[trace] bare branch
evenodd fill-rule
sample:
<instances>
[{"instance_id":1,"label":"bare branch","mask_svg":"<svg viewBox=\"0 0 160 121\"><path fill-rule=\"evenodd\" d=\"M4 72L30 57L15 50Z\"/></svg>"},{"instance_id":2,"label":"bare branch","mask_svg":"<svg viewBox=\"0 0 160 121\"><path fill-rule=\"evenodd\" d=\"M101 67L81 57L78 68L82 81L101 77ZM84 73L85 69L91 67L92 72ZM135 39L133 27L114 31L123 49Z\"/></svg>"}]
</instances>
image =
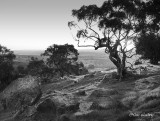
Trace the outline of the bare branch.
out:
<instances>
[{"instance_id":1,"label":"bare branch","mask_svg":"<svg viewBox=\"0 0 160 121\"><path fill-rule=\"evenodd\" d=\"M76 27L77 26L81 31L81 29L76 22L75 24L74 21L70 21L72 22L68 22L68 27L71 29L72 26Z\"/></svg>"},{"instance_id":2,"label":"bare branch","mask_svg":"<svg viewBox=\"0 0 160 121\"><path fill-rule=\"evenodd\" d=\"M94 30L91 28L87 28L89 29L94 32L94 33L98 35L98 38L100 38L99 34Z\"/></svg>"},{"instance_id":3,"label":"bare branch","mask_svg":"<svg viewBox=\"0 0 160 121\"><path fill-rule=\"evenodd\" d=\"M91 38L100 39L98 37L94 36L89 36L83 31L82 30L83 35L87 38L91 39L95 41L94 39Z\"/></svg>"},{"instance_id":4,"label":"bare branch","mask_svg":"<svg viewBox=\"0 0 160 121\"><path fill-rule=\"evenodd\" d=\"M131 58L135 55L138 55L136 53L130 56L128 56L126 55L127 58Z\"/></svg>"},{"instance_id":5,"label":"bare branch","mask_svg":"<svg viewBox=\"0 0 160 121\"><path fill-rule=\"evenodd\" d=\"M121 28L119 31L118 40L120 40L121 34Z\"/></svg>"},{"instance_id":6,"label":"bare branch","mask_svg":"<svg viewBox=\"0 0 160 121\"><path fill-rule=\"evenodd\" d=\"M120 47L120 50L122 51L118 51L119 53L123 53L123 51L121 43L119 43Z\"/></svg>"},{"instance_id":7,"label":"bare branch","mask_svg":"<svg viewBox=\"0 0 160 121\"><path fill-rule=\"evenodd\" d=\"M119 39L114 31L112 31L114 35L117 39L118 41Z\"/></svg>"},{"instance_id":8,"label":"bare branch","mask_svg":"<svg viewBox=\"0 0 160 121\"><path fill-rule=\"evenodd\" d=\"M96 46L92 45L80 45L80 44L79 40L74 40L78 42L78 44L77 42L78 47L92 47L96 48Z\"/></svg>"},{"instance_id":9,"label":"bare branch","mask_svg":"<svg viewBox=\"0 0 160 121\"><path fill-rule=\"evenodd\" d=\"M130 64L132 69L133 69L133 65L130 61L129 63L126 59L126 63Z\"/></svg>"},{"instance_id":10,"label":"bare branch","mask_svg":"<svg viewBox=\"0 0 160 121\"><path fill-rule=\"evenodd\" d=\"M98 20L96 23L90 26L91 27L95 26L96 25L100 22Z\"/></svg>"},{"instance_id":11,"label":"bare branch","mask_svg":"<svg viewBox=\"0 0 160 121\"><path fill-rule=\"evenodd\" d=\"M85 38L87 39L83 40L85 41L87 40L90 39L96 42L97 41L92 38L93 37L95 36L89 36Z\"/></svg>"},{"instance_id":12,"label":"bare branch","mask_svg":"<svg viewBox=\"0 0 160 121\"><path fill-rule=\"evenodd\" d=\"M128 35L130 31L131 30L128 30L122 34L126 33L124 37L123 35L123 38L119 40L121 41L125 39Z\"/></svg>"}]
</instances>

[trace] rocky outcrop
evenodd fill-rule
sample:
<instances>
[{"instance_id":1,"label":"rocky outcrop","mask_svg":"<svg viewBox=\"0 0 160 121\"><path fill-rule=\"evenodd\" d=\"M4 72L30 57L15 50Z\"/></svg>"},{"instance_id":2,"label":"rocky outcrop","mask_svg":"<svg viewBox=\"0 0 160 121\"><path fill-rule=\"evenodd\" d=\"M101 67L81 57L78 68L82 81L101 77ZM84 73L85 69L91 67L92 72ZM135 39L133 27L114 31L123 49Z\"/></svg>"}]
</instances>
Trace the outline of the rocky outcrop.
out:
<instances>
[{"instance_id":1,"label":"rocky outcrop","mask_svg":"<svg viewBox=\"0 0 160 121\"><path fill-rule=\"evenodd\" d=\"M56 106L54 102L50 99L47 99L45 100L39 104L38 103L37 110L38 112L43 113L51 113L56 114Z\"/></svg>"},{"instance_id":2,"label":"rocky outcrop","mask_svg":"<svg viewBox=\"0 0 160 121\"><path fill-rule=\"evenodd\" d=\"M18 79L12 82L0 95L1 98L0 99L4 109L15 110L19 109L23 106L33 105L35 103L40 99L42 93L40 87L39 83L39 79L35 77L27 76L28 77Z\"/></svg>"},{"instance_id":3,"label":"rocky outcrop","mask_svg":"<svg viewBox=\"0 0 160 121\"><path fill-rule=\"evenodd\" d=\"M70 116L71 115L79 110L79 106L80 104L74 95L72 94L63 93L59 91L55 91L48 94L49 93L43 93L39 99L37 101L38 94L36 84L34 88L30 88L32 87L25 85L28 87L26 88L21 88L21 91L15 91L14 94L6 93L8 92L7 89L4 93L4 94L8 94L8 96L4 95L2 99L6 99L6 111L7 109L9 114L10 113L10 109L12 110L13 114L9 120L10 121L15 121L13 120L20 121L54 121L61 120L59 121L69 120ZM19 79L19 81L27 80L30 81L27 79L34 79L31 81L37 81L32 77L27 77L24 79ZM6 120L4 116L3 118ZM10 96L12 97L7 97Z\"/></svg>"},{"instance_id":4,"label":"rocky outcrop","mask_svg":"<svg viewBox=\"0 0 160 121\"><path fill-rule=\"evenodd\" d=\"M2 106L1 107L3 108L0 114L0 120L5 121L22 121L26 119L22 119L26 116L29 116L33 114L34 114L35 110L34 106L40 99L42 95L42 94L39 83L40 81L37 77L27 76L23 78L20 78L12 82L4 91L0 93L0 101Z\"/></svg>"},{"instance_id":5,"label":"rocky outcrop","mask_svg":"<svg viewBox=\"0 0 160 121\"><path fill-rule=\"evenodd\" d=\"M7 118L5 121L85 121L83 120L90 121L136 121L135 116L131 117L130 114L135 113L140 113L152 111L152 112L156 111L159 112L160 106L160 76L158 75L148 77L144 76L136 80L134 78L130 77L123 81L119 82L113 78L111 71L109 74L99 72L95 72L86 75L70 77L71 78L63 78L63 80L59 80L59 82L42 85L42 94L38 83L38 79L34 77L26 77L22 79L17 80L12 84L1 94L1 98L5 105L0 105L0 121L3 121L1 117L5 118L5 114L1 113L2 107L6 108L6 111L9 110L9 105L13 111L14 110L12 118ZM154 114L155 118L157 121L160 117L156 114ZM16 89L12 89L12 85L16 86ZM74 80L78 80L75 84ZM19 81L19 84L16 82Z\"/></svg>"},{"instance_id":6,"label":"rocky outcrop","mask_svg":"<svg viewBox=\"0 0 160 121\"><path fill-rule=\"evenodd\" d=\"M61 120L63 121L64 119L69 120L69 117L66 115L70 115L78 111L76 110L79 110L79 105L80 103L74 99L76 98L71 94L65 94L58 92L56 92L49 95L45 95L45 93L40 102L41 103L38 103L36 107L37 107L36 110L37 110L35 114L34 115L34 119L37 121L44 121L57 120ZM42 118L39 118L40 117Z\"/></svg>"}]
</instances>

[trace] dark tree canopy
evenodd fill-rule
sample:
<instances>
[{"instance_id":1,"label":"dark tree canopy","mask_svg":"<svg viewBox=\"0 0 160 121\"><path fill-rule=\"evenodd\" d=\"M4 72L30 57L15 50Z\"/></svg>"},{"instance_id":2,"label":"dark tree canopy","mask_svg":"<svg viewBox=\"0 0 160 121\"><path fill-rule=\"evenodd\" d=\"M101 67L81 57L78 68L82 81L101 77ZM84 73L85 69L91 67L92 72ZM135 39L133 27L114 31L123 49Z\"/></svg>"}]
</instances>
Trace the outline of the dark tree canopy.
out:
<instances>
[{"instance_id":1,"label":"dark tree canopy","mask_svg":"<svg viewBox=\"0 0 160 121\"><path fill-rule=\"evenodd\" d=\"M137 49L136 50L137 54L139 54L143 56L140 58L146 59L150 59L150 62L153 64L158 64L158 62L160 59L160 36L158 36L153 33L148 33L150 34L144 34L138 38L138 42L137 40L136 44Z\"/></svg>"},{"instance_id":2,"label":"dark tree canopy","mask_svg":"<svg viewBox=\"0 0 160 121\"><path fill-rule=\"evenodd\" d=\"M32 57L31 56L31 60L30 60L28 65L27 68L28 74L35 76L39 76L38 75L40 76L43 71L44 67L45 69L45 64L43 60L39 60L38 58Z\"/></svg>"},{"instance_id":3,"label":"dark tree canopy","mask_svg":"<svg viewBox=\"0 0 160 121\"><path fill-rule=\"evenodd\" d=\"M143 14L143 10L141 6L145 6L145 3L138 0L108 0L103 3L102 6L98 7L97 5L93 5L83 6L79 9L75 10L72 10L72 15L78 19L78 22L84 22L85 27L80 26L74 22L68 22L68 27L73 28L77 27L78 30L75 38L74 39L78 42L78 46L84 46L86 47L91 46L97 49L102 47L106 47L105 52L109 54L110 59L114 64L117 68L118 76L119 74L120 78L124 75L125 71L126 64L126 58L129 58L133 56L128 54L134 49L132 48L127 50L127 46L136 39L143 27L142 24L145 17ZM94 44L84 45L79 44L83 41L87 41L92 40Z\"/></svg>"},{"instance_id":4,"label":"dark tree canopy","mask_svg":"<svg viewBox=\"0 0 160 121\"><path fill-rule=\"evenodd\" d=\"M57 73L58 71L62 77L63 77L65 73L68 73L67 68L70 64L73 61L77 61L78 57L78 53L79 54L77 50L78 49L75 49L73 45L66 44L64 45L59 45L55 44L53 45L48 47L42 55L45 56L49 57L47 59L47 64L49 67L53 67Z\"/></svg>"},{"instance_id":5,"label":"dark tree canopy","mask_svg":"<svg viewBox=\"0 0 160 121\"><path fill-rule=\"evenodd\" d=\"M158 32L160 28L160 1L158 0L149 0L146 4L145 8L144 6L144 10L146 13L146 17L147 15L149 19L150 17L150 20L148 26L150 29L148 30L152 31L151 30L155 32Z\"/></svg>"},{"instance_id":6,"label":"dark tree canopy","mask_svg":"<svg viewBox=\"0 0 160 121\"><path fill-rule=\"evenodd\" d=\"M160 28L160 1L158 0L149 0L143 5L141 10L141 14L145 14L144 15L143 19L141 16L141 20L140 25L143 27L142 32L138 38L139 39L135 42L137 51L136 49L137 54L143 55L142 56L142 58L146 59L150 59L150 62L153 64L158 64L158 62L160 59L160 36L159 32Z\"/></svg>"},{"instance_id":7,"label":"dark tree canopy","mask_svg":"<svg viewBox=\"0 0 160 121\"><path fill-rule=\"evenodd\" d=\"M13 51L12 51L1 45L0 46L0 83L5 84L9 84L12 79L12 74L14 69L13 66L13 60L14 60L16 56L14 55Z\"/></svg>"},{"instance_id":8,"label":"dark tree canopy","mask_svg":"<svg viewBox=\"0 0 160 121\"><path fill-rule=\"evenodd\" d=\"M27 70L24 66L20 65L18 67L17 65L16 71L19 76L25 76L27 74Z\"/></svg>"}]
</instances>

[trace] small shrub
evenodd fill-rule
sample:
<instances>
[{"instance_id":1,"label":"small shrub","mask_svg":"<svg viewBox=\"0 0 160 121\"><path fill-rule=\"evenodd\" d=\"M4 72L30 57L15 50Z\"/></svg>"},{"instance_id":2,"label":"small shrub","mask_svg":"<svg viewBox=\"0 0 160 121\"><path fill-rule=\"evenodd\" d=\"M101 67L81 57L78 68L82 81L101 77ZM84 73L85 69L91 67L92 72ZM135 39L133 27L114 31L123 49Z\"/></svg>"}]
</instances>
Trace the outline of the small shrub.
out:
<instances>
[{"instance_id":1,"label":"small shrub","mask_svg":"<svg viewBox=\"0 0 160 121\"><path fill-rule=\"evenodd\" d=\"M96 67L94 65L90 64L89 64L87 68L90 69L94 69Z\"/></svg>"}]
</instances>

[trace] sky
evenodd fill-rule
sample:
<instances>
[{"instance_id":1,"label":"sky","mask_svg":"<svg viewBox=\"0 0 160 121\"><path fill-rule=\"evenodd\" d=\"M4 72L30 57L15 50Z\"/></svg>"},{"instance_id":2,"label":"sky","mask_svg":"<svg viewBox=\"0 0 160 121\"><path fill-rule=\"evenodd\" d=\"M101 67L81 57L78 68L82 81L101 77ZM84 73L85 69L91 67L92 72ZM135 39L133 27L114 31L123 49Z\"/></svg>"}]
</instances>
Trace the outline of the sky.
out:
<instances>
[{"instance_id":1,"label":"sky","mask_svg":"<svg viewBox=\"0 0 160 121\"><path fill-rule=\"evenodd\" d=\"M47 48L49 46L53 44L74 44L76 48L77 43L73 38L71 34L71 32L67 25L68 21L76 20L71 14L71 10L76 9L78 9L83 5L97 4L99 7L105 1L103 0L0 0L0 44L12 50L43 50Z\"/></svg>"}]
</instances>

